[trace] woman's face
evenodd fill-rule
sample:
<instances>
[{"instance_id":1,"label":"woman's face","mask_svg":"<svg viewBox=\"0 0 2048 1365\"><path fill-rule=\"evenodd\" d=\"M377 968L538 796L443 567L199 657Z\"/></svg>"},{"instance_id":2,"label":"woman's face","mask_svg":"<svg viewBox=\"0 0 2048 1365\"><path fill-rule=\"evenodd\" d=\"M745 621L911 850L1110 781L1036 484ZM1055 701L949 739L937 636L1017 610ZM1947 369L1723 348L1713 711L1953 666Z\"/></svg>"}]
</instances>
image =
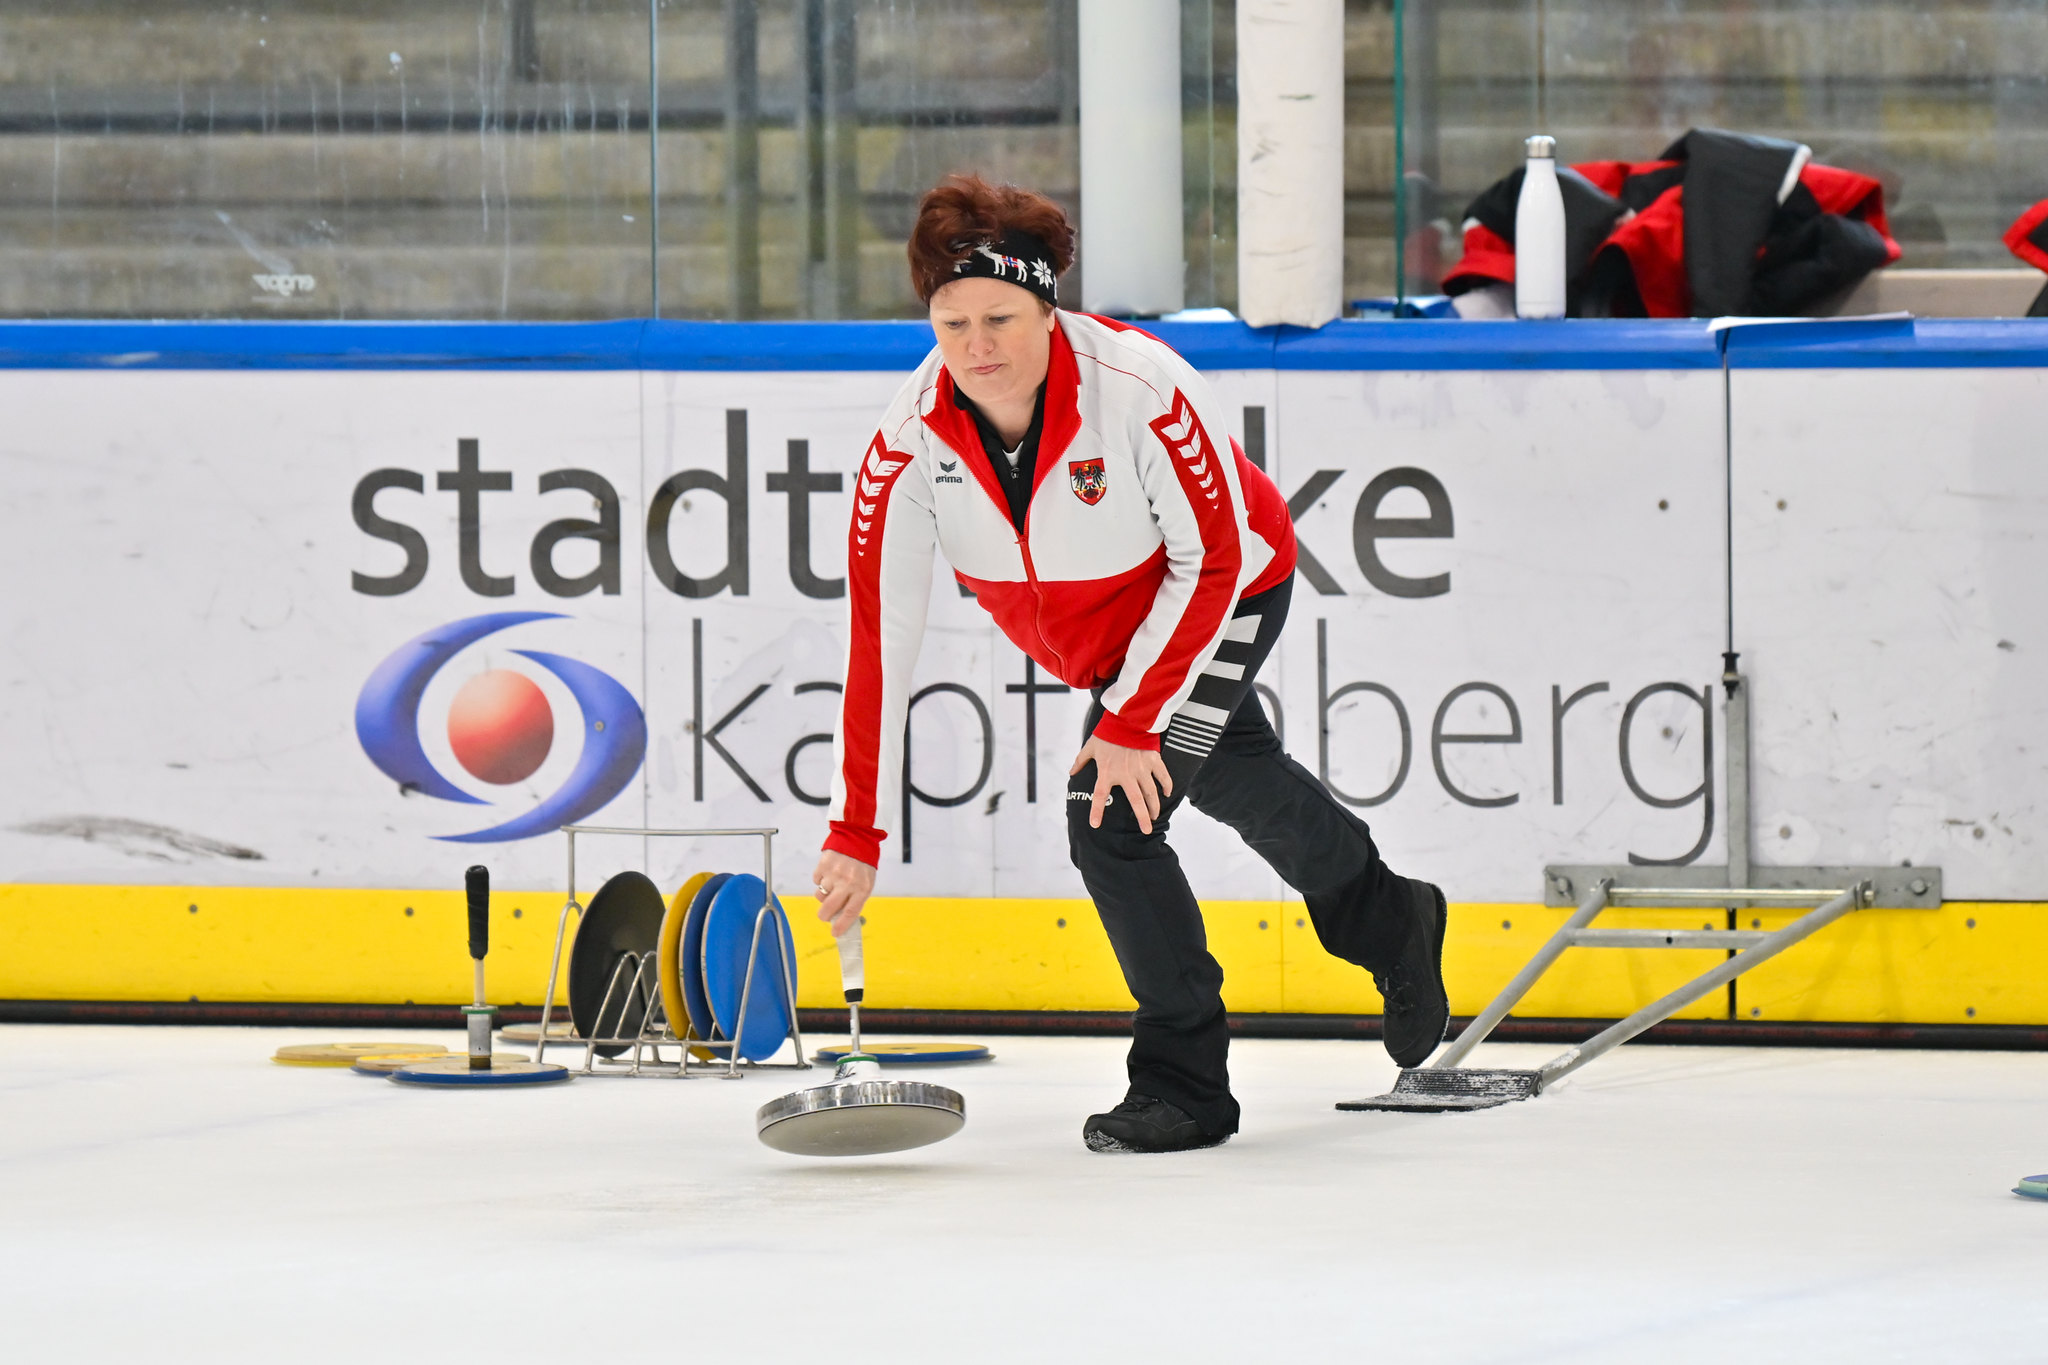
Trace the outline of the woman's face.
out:
<instances>
[{"instance_id":1,"label":"woman's face","mask_svg":"<svg viewBox=\"0 0 2048 1365\"><path fill-rule=\"evenodd\" d=\"M955 384L972 400L983 406L1029 401L1047 375L1054 315L1034 294L1012 283L981 277L950 281L930 298L930 318L943 361Z\"/></svg>"}]
</instances>

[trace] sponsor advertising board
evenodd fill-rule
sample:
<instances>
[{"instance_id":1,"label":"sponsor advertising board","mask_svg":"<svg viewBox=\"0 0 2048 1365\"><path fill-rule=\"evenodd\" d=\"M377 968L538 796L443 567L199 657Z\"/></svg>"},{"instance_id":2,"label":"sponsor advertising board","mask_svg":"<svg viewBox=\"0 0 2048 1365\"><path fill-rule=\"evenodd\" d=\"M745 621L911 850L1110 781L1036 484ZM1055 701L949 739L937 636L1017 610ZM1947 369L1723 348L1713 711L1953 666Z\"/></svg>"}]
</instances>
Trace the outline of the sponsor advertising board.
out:
<instances>
[{"instance_id":1,"label":"sponsor advertising board","mask_svg":"<svg viewBox=\"0 0 2048 1365\"><path fill-rule=\"evenodd\" d=\"M778 877L800 887L821 837L842 650L847 477L898 377L886 374L149 372L9 373L14 475L11 606L5 854L13 880L437 886L468 860L485 857L508 885L556 879L561 823L780 826ZM1715 837L1704 688L1718 635L1717 375L1565 373L1507 385L1496 375L1222 372L1210 380L1297 509L1305 579L1265 694L1294 752L1367 816L1392 860L1472 898L1528 898L1546 857L1702 856ZM1058 802L1087 699L1047 680L940 570L911 720L911 788L884 851L882 886L895 894L1076 895ZM1175 841L1205 896L1281 895L1270 871L1191 810ZM739 852L683 845L649 850L666 871ZM634 842L594 854L593 874L644 856Z\"/></svg>"}]
</instances>

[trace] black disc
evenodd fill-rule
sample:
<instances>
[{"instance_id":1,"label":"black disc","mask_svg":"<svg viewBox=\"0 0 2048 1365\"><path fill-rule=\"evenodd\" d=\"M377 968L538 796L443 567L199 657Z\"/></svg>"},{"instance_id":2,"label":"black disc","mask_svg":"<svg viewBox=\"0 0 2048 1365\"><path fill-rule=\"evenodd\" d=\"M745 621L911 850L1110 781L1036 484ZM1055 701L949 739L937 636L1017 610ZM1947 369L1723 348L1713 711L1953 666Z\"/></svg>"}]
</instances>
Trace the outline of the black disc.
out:
<instances>
[{"instance_id":1,"label":"black disc","mask_svg":"<svg viewBox=\"0 0 2048 1365\"><path fill-rule=\"evenodd\" d=\"M638 1033L644 1020L648 1002L632 985L630 972L621 980L602 1019L598 1017L615 970L625 953L650 954L657 948L665 906L660 890L645 875L628 871L605 881L584 911L573 945L569 968L570 1013L578 1037L630 1037ZM599 1044L596 1054L612 1058L627 1050L625 1044ZM658 989L650 972L648 989Z\"/></svg>"}]
</instances>

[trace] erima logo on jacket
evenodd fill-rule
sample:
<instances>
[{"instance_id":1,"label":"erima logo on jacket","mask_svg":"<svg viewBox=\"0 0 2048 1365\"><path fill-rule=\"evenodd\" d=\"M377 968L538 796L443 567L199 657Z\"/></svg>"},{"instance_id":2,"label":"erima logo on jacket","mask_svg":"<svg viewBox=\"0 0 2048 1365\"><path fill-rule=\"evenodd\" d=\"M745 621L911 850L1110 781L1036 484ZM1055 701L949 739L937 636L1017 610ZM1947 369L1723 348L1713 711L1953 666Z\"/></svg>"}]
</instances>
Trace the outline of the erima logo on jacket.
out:
<instances>
[{"instance_id":1,"label":"erima logo on jacket","mask_svg":"<svg viewBox=\"0 0 2048 1365\"><path fill-rule=\"evenodd\" d=\"M964 484L964 478L957 473L958 465L957 461L950 462L940 461L938 467L941 472L934 476L934 483Z\"/></svg>"}]
</instances>

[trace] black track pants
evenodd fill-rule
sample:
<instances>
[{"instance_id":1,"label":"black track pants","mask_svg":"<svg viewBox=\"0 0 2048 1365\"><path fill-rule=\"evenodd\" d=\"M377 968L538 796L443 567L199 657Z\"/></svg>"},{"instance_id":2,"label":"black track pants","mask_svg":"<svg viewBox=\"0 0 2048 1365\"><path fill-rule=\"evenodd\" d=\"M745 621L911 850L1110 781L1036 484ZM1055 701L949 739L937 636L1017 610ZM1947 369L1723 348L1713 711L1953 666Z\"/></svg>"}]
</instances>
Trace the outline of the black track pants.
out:
<instances>
[{"instance_id":1,"label":"black track pants","mask_svg":"<svg viewBox=\"0 0 2048 1365\"><path fill-rule=\"evenodd\" d=\"M1071 854L1104 924L1131 993L1138 1002L1128 1068L1131 1089L1177 1104L1211 1134L1236 1131L1239 1107L1229 1091L1227 1019L1220 993L1222 970L1209 951L1197 901L1166 838L1170 814L1182 798L1238 833L1304 899L1322 945L1335 956L1371 970L1390 964L1407 931L1410 903L1405 882L1382 864L1367 827L1312 774L1285 754L1251 684L1285 624L1293 580L1241 602L1215 660L1166 729L1160 748L1175 788L1149 835L1141 832L1120 790L1097 829L1087 823L1097 770L1092 762L1070 779L1067 807ZM1099 692L1087 722L1090 733L1102 713Z\"/></svg>"}]
</instances>

